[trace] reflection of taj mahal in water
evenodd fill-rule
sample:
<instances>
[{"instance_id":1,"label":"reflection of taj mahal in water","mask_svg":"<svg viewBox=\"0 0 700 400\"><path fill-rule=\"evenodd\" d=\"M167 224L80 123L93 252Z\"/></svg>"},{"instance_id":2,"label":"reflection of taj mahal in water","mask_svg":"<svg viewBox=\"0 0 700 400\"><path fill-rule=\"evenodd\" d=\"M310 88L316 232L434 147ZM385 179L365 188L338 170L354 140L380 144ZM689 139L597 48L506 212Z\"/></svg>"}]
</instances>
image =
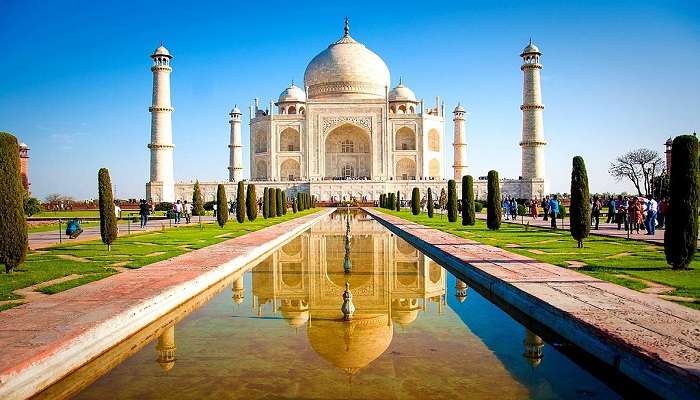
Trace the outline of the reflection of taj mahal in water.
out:
<instances>
[{"instance_id":1,"label":"reflection of taj mahal in water","mask_svg":"<svg viewBox=\"0 0 700 400\"><path fill-rule=\"evenodd\" d=\"M309 344L315 353L335 367L352 376L386 352L394 337L396 325L406 329L421 317L421 313L428 311L435 312L442 318L447 296L446 272L442 267L372 220L353 214L349 251L344 246L346 236L341 233L348 217L346 213L335 213L328 223L314 225L309 231L292 240L254 267L251 273L252 298L247 298L242 276L234 281L232 287L232 301L238 305L248 300L256 315L263 318L281 316L294 332L305 332ZM165 370L173 368L175 361L174 327L161 335L156 348L159 354L158 361ZM525 348L524 356L531 365L537 366L542 358L543 341L528 330L523 343ZM342 296L346 283L350 284L355 310L352 321L344 321L341 311ZM468 285L457 279L452 293L461 304L467 297ZM350 260L351 272L345 274L346 258Z\"/></svg>"},{"instance_id":2,"label":"reflection of taj mahal in water","mask_svg":"<svg viewBox=\"0 0 700 400\"><path fill-rule=\"evenodd\" d=\"M310 193L322 201L356 198L375 202L382 193L400 191L408 194L413 187L419 187L424 194L429 187L438 193L445 185L446 176L455 179L460 186L462 176L468 174L466 122L467 115L463 106L457 105L452 114L454 161L451 172L446 174L445 152L450 140L445 135L445 106L437 96L434 105L428 105L401 81L392 89L389 69L380 57L350 36L347 20L344 35L313 58L305 69L303 88L292 84L281 93L277 101L262 107L257 99L250 108L250 180L261 186L281 188L291 195L301 191ZM149 109L152 115L150 180L146 187L147 197L157 202L192 198L192 182L174 183L173 146L170 93L171 54L162 45L153 53L153 104ZM521 53L524 79L522 111L523 115L522 142L522 170L520 179L502 179L502 193L524 198L541 196L545 191L543 108L540 90L540 50L531 43ZM235 196L235 183L243 179L242 112L235 106L230 113L230 138L229 181L225 182L228 198ZM213 200L218 182L200 182L205 200ZM486 181L477 179L474 184L477 198L485 197ZM478 171L475 176L485 175L487 171Z\"/></svg>"}]
</instances>

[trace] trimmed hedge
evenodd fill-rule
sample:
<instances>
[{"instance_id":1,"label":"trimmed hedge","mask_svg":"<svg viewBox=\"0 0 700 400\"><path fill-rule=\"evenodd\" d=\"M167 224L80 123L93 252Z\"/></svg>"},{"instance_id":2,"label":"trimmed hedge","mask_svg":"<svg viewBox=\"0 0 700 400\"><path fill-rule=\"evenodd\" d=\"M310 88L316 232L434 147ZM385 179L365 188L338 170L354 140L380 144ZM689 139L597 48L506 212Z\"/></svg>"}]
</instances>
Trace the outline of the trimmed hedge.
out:
<instances>
[{"instance_id":1,"label":"trimmed hedge","mask_svg":"<svg viewBox=\"0 0 700 400\"><path fill-rule=\"evenodd\" d=\"M102 242L106 244L109 252L111 249L111 245L116 238L118 233L117 228L117 224L114 201L113 197L111 180L108 169L104 168L101 168L98 173L98 190L100 222L100 230Z\"/></svg>"},{"instance_id":2,"label":"trimmed hedge","mask_svg":"<svg viewBox=\"0 0 700 400\"><path fill-rule=\"evenodd\" d=\"M487 193L487 227L491 230L497 230L500 228L502 216L501 199L498 171L492 170L488 172Z\"/></svg>"},{"instance_id":3,"label":"trimmed hedge","mask_svg":"<svg viewBox=\"0 0 700 400\"><path fill-rule=\"evenodd\" d=\"M15 137L8 133L0 132L0 189L0 228L3 232L0 236L0 263L4 264L6 273L11 272L25 260L28 247L28 240L27 225L23 208L23 197L25 190L23 186L20 171L19 146Z\"/></svg>"},{"instance_id":4,"label":"trimmed hedge","mask_svg":"<svg viewBox=\"0 0 700 400\"><path fill-rule=\"evenodd\" d=\"M692 260L697 249L698 230L699 180L700 166L698 140L694 135L680 135L673 140L671 157L673 162L671 170L670 183L669 214L666 218L666 229L664 233L664 247L666 259L673 269L686 269Z\"/></svg>"},{"instance_id":5,"label":"trimmed hedge","mask_svg":"<svg viewBox=\"0 0 700 400\"><path fill-rule=\"evenodd\" d=\"M577 242L578 248L583 248L583 240L589 236L591 221L591 207L587 173L585 163L582 157L576 155L572 162L571 185L570 191L571 195L570 212L570 232L572 236Z\"/></svg>"}]
</instances>

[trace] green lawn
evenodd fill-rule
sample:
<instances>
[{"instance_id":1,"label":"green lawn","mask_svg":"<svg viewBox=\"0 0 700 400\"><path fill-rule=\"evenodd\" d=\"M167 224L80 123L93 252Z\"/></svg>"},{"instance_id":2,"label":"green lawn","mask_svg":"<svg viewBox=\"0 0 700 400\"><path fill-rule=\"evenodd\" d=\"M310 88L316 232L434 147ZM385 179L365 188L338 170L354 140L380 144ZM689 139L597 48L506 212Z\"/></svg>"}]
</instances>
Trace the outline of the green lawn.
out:
<instances>
[{"instance_id":1,"label":"green lawn","mask_svg":"<svg viewBox=\"0 0 700 400\"><path fill-rule=\"evenodd\" d=\"M82 275L80 278L43 288L44 293L55 293L117 273L113 266L128 268L137 268L170 258L285 221L316 212L317 208L293 214L291 210L285 215L277 218L265 219L259 216L254 222L237 223L234 218L223 229L213 223L203 224L201 230L198 225L172 228L120 237L113 243L111 252L107 252L105 245L98 240L56 246L51 248L31 252L24 263L11 274L0 274L0 300L7 300L19 298L12 291L72 274Z\"/></svg>"},{"instance_id":2,"label":"green lawn","mask_svg":"<svg viewBox=\"0 0 700 400\"><path fill-rule=\"evenodd\" d=\"M43 211L39 213L32 216L38 218L82 218L91 217L95 218L99 217L99 210L78 210L74 211ZM131 213L138 218L138 210L122 210L122 217L126 218L130 212ZM155 211L152 215L162 216L166 213L163 211Z\"/></svg>"},{"instance_id":3,"label":"green lawn","mask_svg":"<svg viewBox=\"0 0 700 400\"><path fill-rule=\"evenodd\" d=\"M58 232L59 226L58 222L53 222L34 226L28 226L28 233L36 233L54 231ZM87 221L81 223L81 228L99 226L99 221ZM65 221L61 223L61 229L65 235L66 223Z\"/></svg>"},{"instance_id":4,"label":"green lawn","mask_svg":"<svg viewBox=\"0 0 700 400\"><path fill-rule=\"evenodd\" d=\"M478 219L475 226L461 226L461 217L456 223L449 223L446 215L442 217L437 213L431 220L425 212L415 217L409 210L399 212L382 209L380 211L412 221L462 237L494 246L541 261L564 267L570 264L566 261L581 261L587 265L576 270L592 276L637 290L645 288L645 283L619 276L624 275L658 283L676 288L672 295L691 297L700 300L700 256L696 255L690 270L674 271L666 264L663 246L643 242L592 235L586 240L584 248L578 249L568 230L553 231L514 224L502 224L499 231L489 231L484 221ZM700 308L700 303L682 303L695 308Z\"/></svg>"}]
</instances>

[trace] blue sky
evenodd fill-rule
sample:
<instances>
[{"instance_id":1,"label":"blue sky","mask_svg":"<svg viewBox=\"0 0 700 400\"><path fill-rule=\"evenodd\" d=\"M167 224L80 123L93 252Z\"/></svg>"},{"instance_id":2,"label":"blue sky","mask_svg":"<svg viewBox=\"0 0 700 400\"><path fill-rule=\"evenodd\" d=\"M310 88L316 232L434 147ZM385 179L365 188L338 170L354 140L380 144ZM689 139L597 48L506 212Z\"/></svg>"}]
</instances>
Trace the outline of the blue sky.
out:
<instances>
[{"instance_id":1,"label":"blue sky","mask_svg":"<svg viewBox=\"0 0 700 400\"><path fill-rule=\"evenodd\" d=\"M631 186L617 183L607 175L608 164L615 156L633 148L648 147L663 151L663 143L668 136L700 130L700 1L549 1L367 2L314 2L68 1L0 0L0 130L11 132L30 145L32 190L37 197L56 192L83 198L96 197L96 171L103 166L110 168L119 197L143 197L148 178L151 80L149 53L163 40L174 56L172 82L176 180L227 178L228 112L235 103L247 112L247 106L255 96L265 104L279 95L292 79L302 83L304 69L313 56L342 35L343 17L350 16L351 34L381 56L389 66L394 84L400 78L430 105L439 94L450 111L459 100L468 109L469 162L473 176L495 169L508 178L520 175L521 89L520 52L531 36L544 54L542 76L548 173L553 191L568 191L572 156L581 155L586 159L592 191L628 190ZM452 142L452 118L446 125L446 141ZM248 126L244 125L244 154L248 154ZM447 166L452 164L452 148L447 149Z\"/></svg>"}]
</instances>

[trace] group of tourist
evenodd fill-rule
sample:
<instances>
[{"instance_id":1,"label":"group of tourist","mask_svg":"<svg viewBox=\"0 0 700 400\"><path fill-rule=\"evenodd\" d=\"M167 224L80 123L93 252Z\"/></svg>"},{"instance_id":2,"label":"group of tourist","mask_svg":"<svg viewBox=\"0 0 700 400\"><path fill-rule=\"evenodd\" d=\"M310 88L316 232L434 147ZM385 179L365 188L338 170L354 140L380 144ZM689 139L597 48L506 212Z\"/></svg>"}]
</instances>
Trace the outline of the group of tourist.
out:
<instances>
[{"instance_id":1,"label":"group of tourist","mask_svg":"<svg viewBox=\"0 0 700 400\"><path fill-rule=\"evenodd\" d=\"M650 195L645 197L639 196L627 196L619 195L600 198L597 195L593 197L591 206L592 214L592 221L593 229L598 229L601 210L607 207L607 218L606 223L616 223L619 231L624 226L625 231L640 233L640 230L644 230L646 235L655 235L656 228L663 229L665 224L665 218L669 210L669 202L667 197L663 197L658 201Z\"/></svg>"}]
</instances>

